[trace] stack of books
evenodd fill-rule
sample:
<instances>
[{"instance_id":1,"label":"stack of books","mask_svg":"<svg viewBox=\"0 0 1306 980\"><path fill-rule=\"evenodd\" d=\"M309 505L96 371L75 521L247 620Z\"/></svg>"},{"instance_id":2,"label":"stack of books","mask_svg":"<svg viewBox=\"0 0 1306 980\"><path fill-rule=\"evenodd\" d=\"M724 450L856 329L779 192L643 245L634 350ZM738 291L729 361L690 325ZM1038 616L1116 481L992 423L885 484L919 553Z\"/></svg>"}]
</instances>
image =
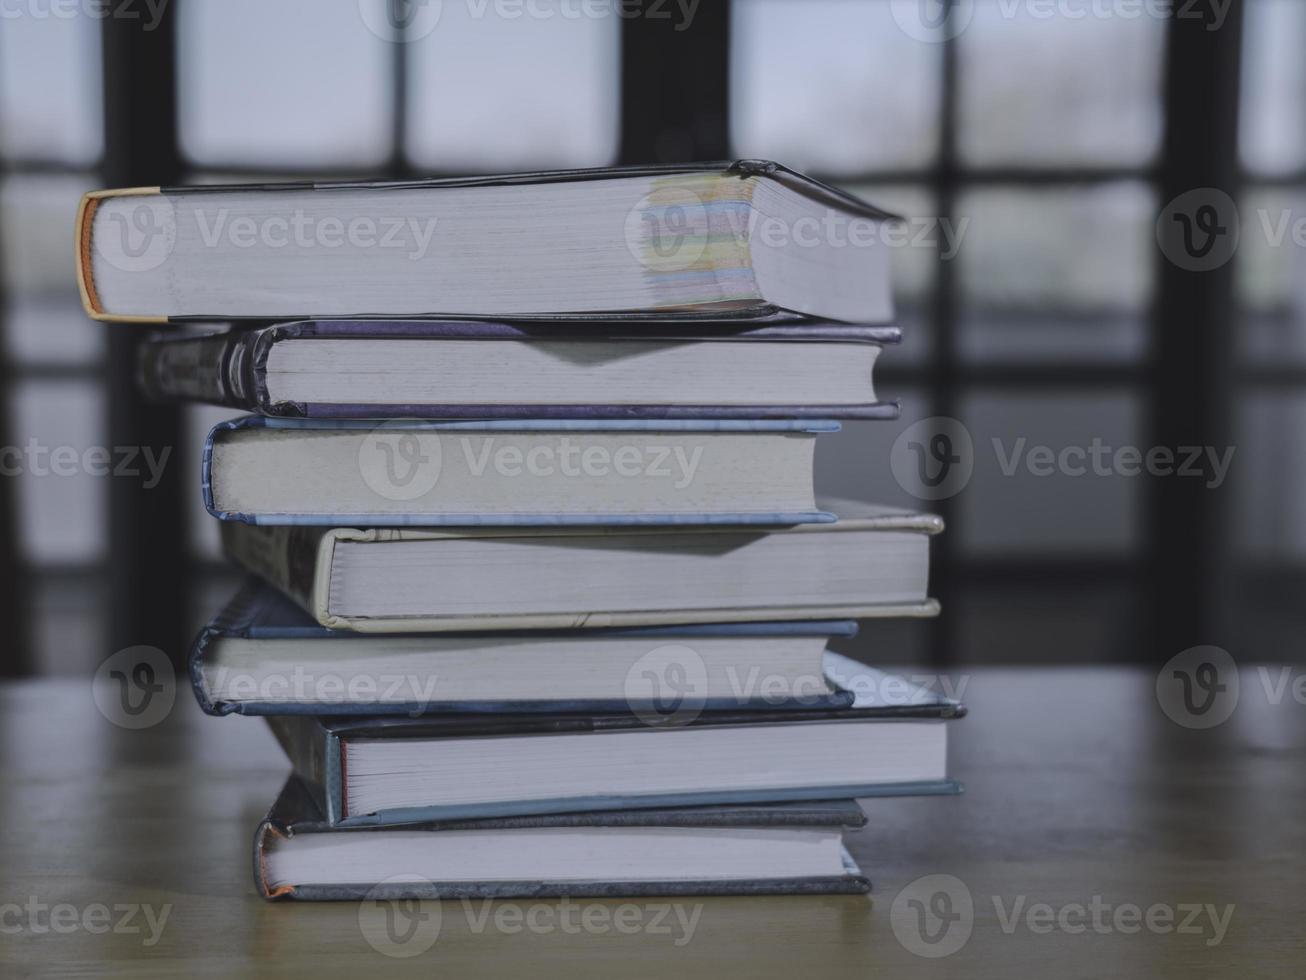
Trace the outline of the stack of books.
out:
<instances>
[{"instance_id":1,"label":"stack of books","mask_svg":"<svg viewBox=\"0 0 1306 980\"><path fill-rule=\"evenodd\" d=\"M88 312L104 320L251 319L220 334L158 337L143 345L139 381L152 396L229 405L253 413L216 426L203 452L202 494L231 559L252 578L196 639L189 667L195 693L205 712L265 716L295 770L255 838L257 890L267 898L542 896L862 892L870 886L843 846L843 833L866 822L856 798L957 792L947 773L945 720L962 715L962 706L826 649L867 617L935 615L928 593L928 542L937 518L863 504L817 502L813 469L815 443L844 419L894 419L897 405L876 400L870 378L881 348L894 342L886 246L857 247L795 231L892 218L867 204L770 162L381 183L195 188L90 194L81 207L79 272ZM149 227L158 260L117 254L122 229Z\"/></svg>"}]
</instances>

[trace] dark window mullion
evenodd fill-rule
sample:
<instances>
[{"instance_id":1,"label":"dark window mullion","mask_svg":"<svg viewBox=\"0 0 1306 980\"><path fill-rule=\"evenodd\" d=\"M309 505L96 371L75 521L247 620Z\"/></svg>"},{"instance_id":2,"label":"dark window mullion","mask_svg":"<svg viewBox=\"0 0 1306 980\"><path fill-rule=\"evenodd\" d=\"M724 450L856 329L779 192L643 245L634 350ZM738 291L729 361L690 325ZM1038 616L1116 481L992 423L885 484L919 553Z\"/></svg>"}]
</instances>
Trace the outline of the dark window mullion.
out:
<instances>
[{"instance_id":1,"label":"dark window mullion","mask_svg":"<svg viewBox=\"0 0 1306 980\"><path fill-rule=\"evenodd\" d=\"M163 649L180 669L183 664L190 625L186 612L190 568L185 544L190 486L179 467L168 467L157 485L148 491L133 481L109 480L109 543L115 571L110 580L111 623L105 652L145 643ZM176 11L168 6L153 29L147 30L141 21L109 17L101 22L105 144L103 178L108 186L165 186L178 183L183 173L177 129ZM187 439L180 406L147 404L134 384L136 353L143 331L112 323L104 326L108 334L109 444L172 448L177 455L185 454Z\"/></svg>"},{"instance_id":2,"label":"dark window mullion","mask_svg":"<svg viewBox=\"0 0 1306 980\"><path fill-rule=\"evenodd\" d=\"M413 170L407 154L409 52L410 42L407 35L411 28L411 22L406 21L402 29L405 35L400 41L390 43L391 97L391 152L386 168L388 176L397 179L410 176Z\"/></svg>"},{"instance_id":3,"label":"dark window mullion","mask_svg":"<svg viewBox=\"0 0 1306 980\"><path fill-rule=\"evenodd\" d=\"M1140 363L1100 364L1081 364L1065 362L1008 363L989 363L968 365L963 375L954 381L953 390L978 391L989 389L1018 390L1026 393L1045 391L1052 397L1070 390L1122 389L1124 393L1137 393L1138 387L1147 378L1148 365ZM928 387L934 383L935 371L932 365L913 365L891 366L886 358L883 367L877 365L876 380L896 387Z\"/></svg>"},{"instance_id":4,"label":"dark window mullion","mask_svg":"<svg viewBox=\"0 0 1306 980\"><path fill-rule=\"evenodd\" d=\"M1148 439L1152 445L1226 446L1231 444L1234 270L1232 264L1210 271L1189 271L1158 255L1150 399ZM1228 523L1232 480L1213 493L1194 480L1151 480L1146 519L1152 592L1149 608L1149 634L1142 655L1161 661L1194 644L1228 643L1227 593ZM1165 137L1160 195L1162 204L1198 188L1218 188L1237 198L1242 5L1234 4L1218 30L1206 22L1214 12L1188 18L1172 18L1168 24L1165 100Z\"/></svg>"},{"instance_id":5,"label":"dark window mullion","mask_svg":"<svg viewBox=\"0 0 1306 980\"><path fill-rule=\"evenodd\" d=\"M22 676L35 670L35 655L30 643L31 633L27 589L28 579L18 533L19 527L17 480L0 477L0 618L11 632L7 639L7 654L0 657L0 676ZM0 379L0 437L12 445L19 441L13 438L11 411L13 379L10 373L6 345L0 345L0 363L6 376ZM0 275L0 329L8 330L7 317L2 317L6 304L6 283ZM1 269L4 255L0 254Z\"/></svg>"},{"instance_id":6,"label":"dark window mullion","mask_svg":"<svg viewBox=\"0 0 1306 980\"><path fill-rule=\"evenodd\" d=\"M956 388L958 355L956 334L958 297L956 261L944 258L943 243L940 239L936 255L935 283L931 319L933 336L928 361L930 376L928 391L932 415L956 418L958 401ZM957 209L959 168L957 146L957 127L959 104L958 44L954 36L943 41L940 63L941 91L938 156L934 172L933 187L938 221L952 221ZM952 500L942 499L930 506L950 527L932 543L931 568L931 592L946 597L950 594L957 552L956 510ZM932 663L941 667L955 661L959 623L946 613L932 623L929 653Z\"/></svg>"}]
</instances>

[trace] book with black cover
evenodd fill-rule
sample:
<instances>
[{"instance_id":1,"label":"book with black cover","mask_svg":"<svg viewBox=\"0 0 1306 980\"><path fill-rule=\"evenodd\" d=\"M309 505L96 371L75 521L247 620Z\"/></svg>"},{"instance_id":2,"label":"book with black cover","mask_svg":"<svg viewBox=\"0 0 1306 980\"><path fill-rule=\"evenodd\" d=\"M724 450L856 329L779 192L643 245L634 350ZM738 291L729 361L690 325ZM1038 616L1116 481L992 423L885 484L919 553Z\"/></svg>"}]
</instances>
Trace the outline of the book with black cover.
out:
<instances>
[{"instance_id":1,"label":"book with black cover","mask_svg":"<svg viewBox=\"0 0 1306 980\"><path fill-rule=\"evenodd\" d=\"M254 835L253 859L255 886L262 897L274 900L343 901L472 898L581 897L866 893L871 885L838 841L844 831L863 828L867 817L853 800L818 800L788 803L618 810L435 821L382 829L332 826L321 813L308 789L293 774ZM576 841L582 833L588 872L560 863L559 845ZM708 875L690 849L707 847L718 853L730 848L722 867ZM593 867L607 862L612 877L595 878ZM301 863L298 875L285 859L287 855ZM460 877L450 877L454 859L459 862Z\"/></svg>"},{"instance_id":2,"label":"book with black cover","mask_svg":"<svg viewBox=\"0 0 1306 980\"><path fill-rule=\"evenodd\" d=\"M332 419L422 418L437 419L787 419L895 419L898 404L876 400L870 375L881 346L899 342L898 328L798 321L757 326L674 322L635 326L627 322L538 325L472 321L308 320L204 335L159 335L141 345L137 376L142 390L155 400L178 399L221 404L269 416Z\"/></svg>"},{"instance_id":3,"label":"book with black cover","mask_svg":"<svg viewBox=\"0 0 1306 980\"><path fill-rule=\"evenodd\" d=\"M842 657L830 654L827 667L839 685L855 694L851 707L773 711L669 711L653 717L630 714L443 715L422 718L322 719L299 715L265 719L330 825L378 826L444 819L632 808L955 793L960 787L946 775L946 721L965 715L960 702Z\"/></svg>"}]
</instances>

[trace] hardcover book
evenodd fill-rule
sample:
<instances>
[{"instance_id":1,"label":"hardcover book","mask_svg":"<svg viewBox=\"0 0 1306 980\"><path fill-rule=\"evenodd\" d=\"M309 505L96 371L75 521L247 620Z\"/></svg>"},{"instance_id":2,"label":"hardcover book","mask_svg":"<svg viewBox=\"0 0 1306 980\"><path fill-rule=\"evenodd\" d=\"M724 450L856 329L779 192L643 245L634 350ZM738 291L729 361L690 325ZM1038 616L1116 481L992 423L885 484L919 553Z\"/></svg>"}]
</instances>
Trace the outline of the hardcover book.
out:
<instances>
[{"instance_id":1,"label":"hardcover book","mask_svg":"<svg viewBox=\"0 0 1306 980\"><path fill-rule=\"evenodd\" d=\"M743 526L558 528L546 527L452 529L268 527L229 522L221 528L228 557L284 592L327 628L379 633L663 626L699 623L849 619L891 616L933 616L939 608L928 596L928 538L943 527L939 518L865 504L831 504L842 515L837 523L798 525L765 533Z\"/></svg>"},{"instance_id":2,"label":"hardcover book","mask_svg":"<svg viewBox=\"0 0 1306 980\"><path fill-rule=\"evenodd\" d=\"M202 456L202 491L205 507L220 520L273 525L369 526L784 524L834 521L834 516L816 507L813 470L815 436L839 430L838 422L758 421L535 421L438 422L409 420L387 422L291 420L248 416L219 424L211 431Z\"/></svg>"},{"instance_id":3,"label":"hardcover book","mask_svg":"<svg viewBox=\"0 0 1306 980\"><path fill-rule=\"evenodd\" d=\"M84 196L77 217L78 278L84 307L96 320L161 322L171 319L302 319L318 317L459 317L545 319L682 316L757 320L785 314L861 323L890 323L889 255L876 229L894 217L848 194L767 160L562 171L442 179L119 189Z\"/></svg>"},{"instance_id":4,"label":"hardcover book","mask_svg":"<svg viewBox=\"0 0 1306 980\"><path fill-rule=\"evenodd\" d=\"M268 416L318 418L523 418L640 419L895 418L898 405L876 400L871 373L883 345L898 342L898 328L798 322L746 327L691 323L631 326L628 322L537 325L466 321L315 320L196 336L159 336L142 344L138 374L141 388L153 399L184 399L227 405Z\"/></svg>"},{"instance_id":5,"label":"hardcover book","mask_svg":"<svg viewBox=\"0 0 1306 980\"><path fill-rule=\"evenodd\" d=\"M269 725L330 825L373 826L445 819L578 811L953 793L959 786L947 777L946 720L965 714L958 702L850 660L830 654L831 669L855 698L851 707L777 711L691 711L651 719L629 714L442 715L422 718L322 719L299 715L267 717Z\"/></svg>"},{"instance_id":6,"label":"hardcover book","mask_svg":"<svg viewBox=\"0 0 1306 980\"><path fill-rule=\"evenodd\" d=\"M854 696L826 676L824 659L829 638L855 636L856 624L850 621L684 625L653 629L612 629L510 633L370 634L325 629L273 588L252 579L199 634L190 652L189 671L196 699L207 714L416 715L453 712L657 712L668 693L655 683L674 665L678 670L675 694L678 707L690 701L704 709L834 707L851 705Z\"/></svg>"},{"instance_id":7,"label":"hardcover book","mask_svg":"<svg viewBox=\"0 0 1306 980\"><path fill-rule=\"evenodd\" d=\"M292 775L254 837L254 878L259 895L267 899L363 901L412 899L866 893L871 886L843 847L843 833L865 826L866 816L853 800L603 811L425 822L381 829L332 826L322 815L306 787Z\"/></svg>"}]
</instances>

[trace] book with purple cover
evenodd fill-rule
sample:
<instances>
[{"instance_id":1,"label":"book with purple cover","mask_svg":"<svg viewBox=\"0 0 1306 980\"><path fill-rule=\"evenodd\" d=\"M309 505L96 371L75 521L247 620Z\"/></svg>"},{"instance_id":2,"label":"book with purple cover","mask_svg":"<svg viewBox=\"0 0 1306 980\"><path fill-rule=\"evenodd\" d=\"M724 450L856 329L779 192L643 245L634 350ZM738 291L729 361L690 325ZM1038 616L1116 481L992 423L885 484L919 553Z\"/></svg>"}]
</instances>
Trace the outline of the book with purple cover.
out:
<instances>
[{"instance_id":1,"label":"book with purple cover","mask_svg":"<svg viewBox=\"0 0 1306 980\"><path fill-rule=\"evenodd\" d=\"M882 347L900 340L897 327L795 321L763 325L669 322L653 325L580 322L547 325L445 320L354 320L302 321L202 335L160 335L143 344L137 373L142 391L155 400L180 399L226 405L269 416L332 419L404 418L710 419L896 419L898 404L876 399L871 372Z\"/></svg>"}]
</instances>

